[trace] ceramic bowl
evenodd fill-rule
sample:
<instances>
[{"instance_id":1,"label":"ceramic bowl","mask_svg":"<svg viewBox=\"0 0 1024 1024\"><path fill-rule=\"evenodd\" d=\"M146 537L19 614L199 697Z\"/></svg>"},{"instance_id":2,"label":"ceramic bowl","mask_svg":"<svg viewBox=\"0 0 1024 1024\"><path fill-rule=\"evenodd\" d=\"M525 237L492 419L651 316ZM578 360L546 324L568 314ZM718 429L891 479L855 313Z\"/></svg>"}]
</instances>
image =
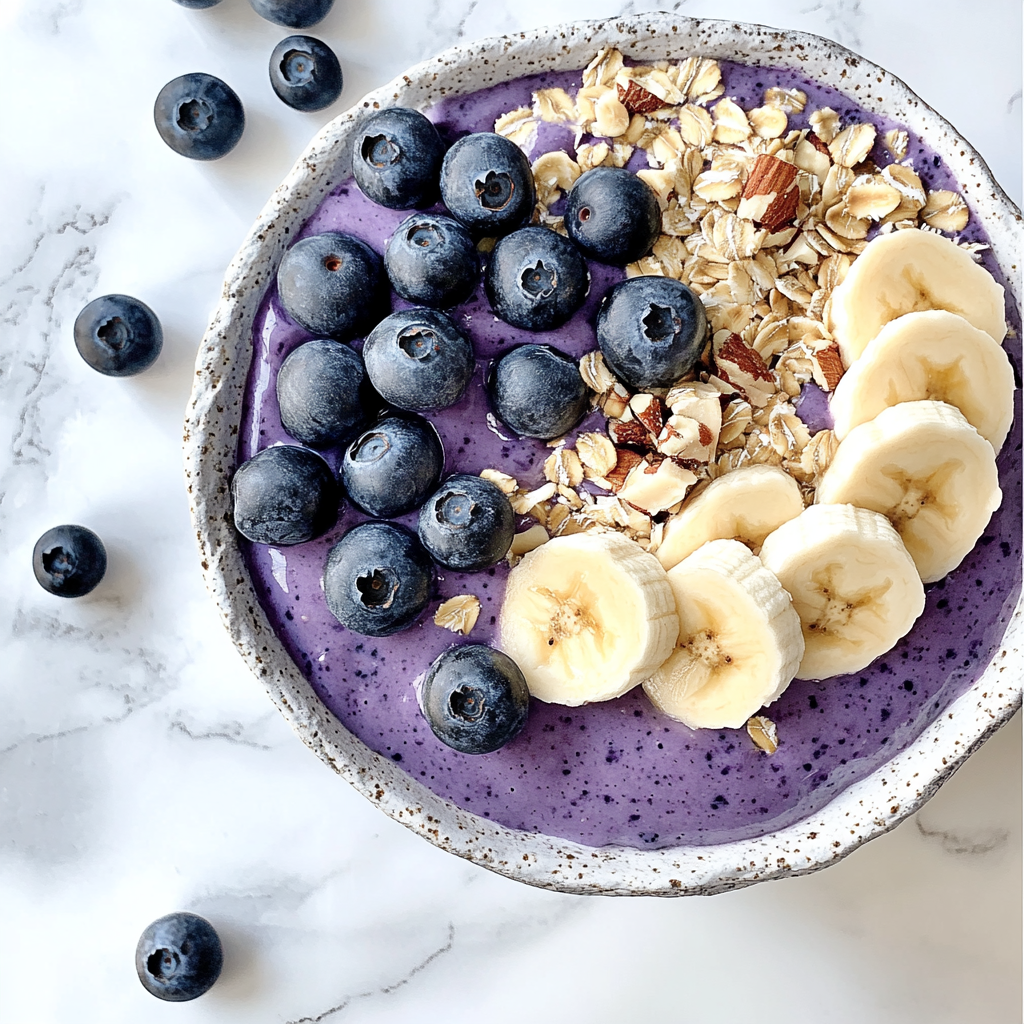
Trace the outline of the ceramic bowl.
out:
<instances>
[{"instance_id":1,"label":"ceramic bowl","mask_svg":"<svg viewBox=\"0 0 1024 1024\"><path fill-rule=\"evenodd\" d=\"M890 74L835 43L812 35L717 21L700 21L664 14L577 23L457 46L409 70L332 121L319 133L269 201L227 271L223 294L201 346L185 431L186 477L205 580L239 651L297 734L321 759L389 815L439 847L512 878L543 887L574 893L683 895L708 894L828 866L913 813L1021 704L1021 603L1008 618L1001 646L977 682L955 701L935 709L930 720L896 738L891 760L833 795L829 803L795 825L741 842L650 850L611 846L592 848L547 836L505 828L446 802L352 736L326 708L279 642L256 598L231 522L228 482L235 467L237 437L256 312L290 239L331 190L351 174L348 138L371 110L395 104L424 109L437 101L542 70L583 68L603 45L617 46L633 63L699 55L755 65L787 66L843 92L863 107L901 123L940 153L960 183L973 215L986 226L995 256L1019 309L1019 256L1024 238L1020 214L993 179L984 162L956 130Z\"/></svg>"}]
</instances>

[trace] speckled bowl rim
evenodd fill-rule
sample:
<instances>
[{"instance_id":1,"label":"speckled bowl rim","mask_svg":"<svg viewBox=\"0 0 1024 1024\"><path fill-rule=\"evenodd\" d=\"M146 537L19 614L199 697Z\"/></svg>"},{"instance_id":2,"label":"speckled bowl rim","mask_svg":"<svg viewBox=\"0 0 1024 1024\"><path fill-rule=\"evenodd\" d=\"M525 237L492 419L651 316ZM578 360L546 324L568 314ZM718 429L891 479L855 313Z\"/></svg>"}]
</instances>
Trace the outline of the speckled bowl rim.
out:
<instances>
[{"instance_id":1,"label":"speckled bowl rim","mask_svg":"<svg viewBox=\"0 0 1024 1024\"><path fill-rule=\"evenodd\" d=\"M291 726L318 756L383 811L435 845L506 876L541 887L578 894L657 895L709 894L827 867L915 812L1020 705L1022 603L1018 601L999 650L979 680L907 748L867 777L836 794L824 808L792 826L755 839L725 844L646 850L615 846L594 848L553 837L506 828L450 804L354 738L328 710L286 652L259 604L231 524L229 482L234 467L243 398L252 352L251 330L262 298L291 239L328 193L350 174L348 135L373 109L398 104L423 109L438 100L539 71L580 69L604 45L615 45L630 59L646 61L697 54L756 65L790 66L845 93L863 107L901 123L940 153L961 183L973 215L981 217L1019 309L1022 218L972 147L900 80L834 42L808 34L730 22L689 19L666 13L586 21L459 45L405 72L333 120L318 134L269 201L227 271L222 296L200 348L184 437L186 480L205 580L236 646Z\"/></svg>"}]
</instances>

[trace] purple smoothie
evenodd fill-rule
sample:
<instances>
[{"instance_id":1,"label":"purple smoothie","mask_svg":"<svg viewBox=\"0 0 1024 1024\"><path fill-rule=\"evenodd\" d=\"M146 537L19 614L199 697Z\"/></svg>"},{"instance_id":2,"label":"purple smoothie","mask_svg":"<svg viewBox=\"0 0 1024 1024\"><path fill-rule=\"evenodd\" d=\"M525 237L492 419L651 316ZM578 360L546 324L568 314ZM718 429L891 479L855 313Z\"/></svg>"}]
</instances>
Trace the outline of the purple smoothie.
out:
<instances>
[{"instance_id":1,"label":"purple smoothie","mask_svg":"<svg viewBox=\"0 0 1024 1024\"><path fill-rule=\"evenodd\" d=\"M838 791L863 778L908 745L978 678L998 646L1021 587L1021 410L1018 390L1013 428L998 461L1004 500L974 551L944 580L928 586L925 612L905 640L862 673L819 682L795 681L767 713L778 724L779 749L770 757L758 751L743 730L693 731L655 711L640 689L614 701L571 709L532 700L529 724L515 741L492 755L457 754L436 740L417 708L414 682L438 654L457 643L493 641L508 569L505 565L471 575L438 570L435 599L417 625L392 637L372 640L344 630L328 612L321 588L323 566L332 544L366 516L346 508L335 529L316 541L283 550L240 542L261 604L285 646L323 701L349 731L437 794L461 807L507 826L596 846L664 847L740 841L786 827L820 810ZM446 473L498 468L535 487L543 480L544 444L501 437L488 423L483 378L492 359L519 342L546 342L575 357L596 347L593 323L600 298L624 272L591 262L592 286L586 305L568 326L542 336L515 329L495 319L481 288L452 315L475 346L478 370L461 403L431 417L446 451ZM311 336L287 319L271 286L254 323L253 356L240 428L239 462L274 442L289 441L280 424L275 395L276 373L290 350ZM429 113L448 141L472 130L489 130L498 115L529 103L536 88L579 88L580 72L536 75L441 103ZM865 112L835 90L809 82L795 72L721 63L727 93L746 109L759 105L766 86L801 88L809 95L806 114L828 104L844 121L871 120L881 133L897 125ZM372 205L349 180L328 195L299 236L340 229L364 239L380 253L404 214ZM483 606L478 624L465 641L433 624L433 614L441 600L463 593L477 594ZM908 156L928 187L962 190L933 151L912 137ZM533 159L544 149L573 147L570 133L545 126ZM1007 317L1017 333L1005 343L1020 377L1020 318L1008 301ZM819 395L803 410L809 419L828 415ZM963 237L985 243L983 227L972 221ZM603 429L603 417L595 413L579 429ZM790 115L790 128L807 127L805 115ZM984 266L1007 285L987 253ZM637 152L630 167L645 167L645 156ZM336 469L341 452L324 453ZM398 520L415 528L415 514ZM394 295L394 309L408 306Z\"/></svg>"}]
</instances>

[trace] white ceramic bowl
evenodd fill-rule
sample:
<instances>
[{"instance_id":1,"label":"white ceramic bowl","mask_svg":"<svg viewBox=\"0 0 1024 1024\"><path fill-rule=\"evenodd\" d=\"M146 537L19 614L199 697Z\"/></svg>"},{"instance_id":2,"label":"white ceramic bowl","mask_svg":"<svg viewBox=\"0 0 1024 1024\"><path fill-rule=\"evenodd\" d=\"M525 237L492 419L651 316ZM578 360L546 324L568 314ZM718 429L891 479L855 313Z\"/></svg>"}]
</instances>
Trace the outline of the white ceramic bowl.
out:
<instances>
[{"instance_id":1,"label":"white ceramic bowl","mask_svg":"<svg viewBox=\"0 0 1024 1024\"><path fill-rule=\"evenodd\" d=\"M324 706L271 629L254 592L231 524L229 482L233 470L255 313L288 243L323 198L351 173L349 137L362 119L379 106L402 105L423 109L442 99L543 70L582 68L603 45L614 45L634 62L698 55L756 65L789 66L846 94L864 108L900 122L938 152L962 184L973 215L983 222L1019 309L1019 258L1024 240L1021 217L972 147L898 79L835 43L812 35L738 24L657 14L578 23L458 46L414 68L368 96L323 128L269 201L227 271L223 294L201 346L185 431L186 478L205 579L235 644L284 716L309 748L382 810L438 846L514 879L574 893L683 895L713 893L776 877L814 871L837 861L864 842L890 829L922 805L974 750L1011 716L1021 703L1021 604L1017 604L998 652L979 680L888 763L836 795L823 810L791 827L743 842L652 850L617 847L592 848L542 835L507 829L446 802L352 736Z\"/></svg>"}]
</instances>

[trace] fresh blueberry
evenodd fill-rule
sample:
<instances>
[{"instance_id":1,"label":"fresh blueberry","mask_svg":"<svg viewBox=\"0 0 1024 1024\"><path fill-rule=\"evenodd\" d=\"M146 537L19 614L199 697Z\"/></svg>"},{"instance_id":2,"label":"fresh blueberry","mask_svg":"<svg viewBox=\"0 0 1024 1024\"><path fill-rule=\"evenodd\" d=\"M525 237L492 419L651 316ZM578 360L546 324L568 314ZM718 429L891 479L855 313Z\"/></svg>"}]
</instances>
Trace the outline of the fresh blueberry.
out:
<instances>
[{"instance_id":1,"label":"fresh blueberry","mask_svg":"<svg viewBox=\"0 0 1024 1024\"><path fill-rule=\"evenodd\" d=\"M510 140L494 133L486 132L466 136L458 140L447 152L442 165L440 181L441 194L445 205L455 218L479 235L496 236L505 234L522 224L532 213L536 199L535 184L529 160L520 148Z\"/></svg>"},{"instance_id":2,"label":"fresh blueberry","mask_svg":"<svg viewBox=\"0 0 1024 1024\"><path fill-rule=\"evenodd\" d=\"M149 925L139 939L135 956L137 973L144 988L157 998L167 1001L182 1002L197 998L209 990L219 977L223 962L222 946L216 931L206 919L188 912L178 912L161 918Z\"/></svg>"},{"instance_id":3,"label":"fresh blueberry","mask_svg":"<svg viewBox=\"0 0 1024 1024\"><path fill-rule=\"evenodd\" d=\"M564 222L569 238L589 257L604 263L620 266L633 262L648 254L661 231L661 211L656 193L640 178L626 169L597 167L580 176L567 196Z\"/></svg>"},{"instance_id":4,"label":"fresh blueberry","mask_svg":"<svg viewBox=\"0 0 1024 1024\"><path fill-rule=\"evenodd\" d=\"M330 339L317 339L299 345L286 358L279 371L276 389L282 425L290 436L303 444L316 448L330 447L346 440L365 416L360 396L366 377L361 356L345 344Z\"/></svg>"},{"instance_id":5,"label":"fresh blueberry","mask_svg":"<svg viewBox=\"0 0 1024 1024\"><path fill-rule=\"evenodd\" d=\"M303 543L323 534L336 523L340 501L337 484L329 465L317 453L296 446L276 445L260 452L237 469L231 483L235 526L242 535L254 543L285 546Z\"/></svg>"},{"instance_id":6,"label":"fresh blueberry","mask_svg":"<svg viewBox=\"0 0 1024 1024\"><path fill-rule=\"evenodd\" d=\"M436 486L443 470L444 458L443 446L435 428L426 420L417 416L388 415L366 430L351 443L344 456L340 472L345 489L353 502L367 513L378 518L389 518L407 512L420 505Z\"/></svg>"},{"instance_id":7,"label":"fresh blueberry","mask_svg":"<svg viewBox=\"0 0 1024 1024\"><path fill-rule=\"evenodd\" d=\"M192 9L205 9L216 5L221 0L175 0L175 2L184 7Z\"/></svg>"},{"instance_id":8,"label":"fresh blueberry","mask_svg":"<svg viewBox=\"0 0 1024 1024\"><path fill-rule=\"evenodd\" d=\"M381 257L366 243L348 234L328 232L301 239L285 253L278 270L277 281L280 300L289 316L298 324L314 334L333 337L343 341L358 337L376 323L384 303L384 277Z\"/></svg>"},{"instance_id":9,"label":"fresh blueberry","mask_svg":"<svg viewBox=\"0 0 1024 1024\"><path fill-rule=\"evenodd\" d=\"M497 416L520 436L549 440L563 435L579 422L589 409L589 393L575 362L551 347L542 345L523 345L508 352L496 363L489 382L492 401Z\"/></svg>"},{"instance_id":10,"label":"fresh blueberry","mask_svg":"<svg viewBox=\"0 0 1024 1024\"><path fill-rule=\"evenodd\" d=\"M458 402L472 378L475 364L472 345L458 330L450 318L443 313L432 309L421 308L396 312L381 321L367 337L363 350L366 371L375 389L390 404L409 411L441 410Z\"/></svg>"},{"instance_id":11,"label":"fresh blueberry","mask_svg":"<svg viewBox=\"0 0 1024 1024\"><path fill-rule=\"evenodd\" d=\"M399 225L389 242L385 254L385 263L392 286L402 297L411 302L440 309L448 309L468 299L475 288L479 275L479 261L476 248L470 235L461 224L449 217L427 213L415 213Z\"/></svg>"},{"instance_id":12,"label":"fresh blueberry","mask_svg":"<svg viewBox=\"0 0 1024 1024\"><path fill-rule=\"evenodd\" d=\"M354 632L369 636L382 637L401 631L413 623L429 602L433 571L430 559L414 535L403 527L387 522L366 522L348 531L331 550L326 564L323 581L328 608L341 624Z\"/></svg>"},{"instance_id":13,"label":"fresh blueberry","mask_svg":"<svg viewBox=\"0 0 1024 1024\"><path fill-rule=\"evenodd\" d=\"M433 662L424 680L420 696L421 707L427 722L437 738L451 748L467 754L489 753L504 746L519 734L526 725L529 709L529 690L521 670L507 655L488 646L473 644L449 649Z\"/></svg>"},{"instance_id":14,"label":"fresh blueberry","mask_svg":"<svg viewBox=\"0 0 1024 1024\"><path fill-rule=\"evenodd\" d=\"M108 563L104 544L95 533L85 527L67 524L55 527L43 534L35 544L32 558L34 575L45 591L56 596L71 598L83 596L93 590L103 578Z\"/></svg>"},{"instance_id":15,"label":"fresh blueberry","mask_svg":"<svg viewBox=\"0 0 1024 1024\"><path fill-rule=\"evenodd\" d=\"M163 141L178 154L196 160L213 160L224 156L236 146L244 131L245 117L242 104L236 93L222 80L206 73L191 73L179 77L166 84L158 94L154 109L155 124Z\"/></svg>"},{"instance_id":16,"label":"fresh blueberry","mask_svg":"<svg viewBox=\"0 0 1024 1024\"><path fill-rule=\"evenodd\" d=\"M326 108L336 100L342 91L343 77L339 62L333 50L320 40L305 35L291 35L278 43L271 55L269 69L271 85L278 97L290 107L303 111L316 111Z\"/></svg>"},{"instance_id":17,"label":"fresh blueberry","mask_svg":"<svg viewBox=\"0 0 1024 1024\"><path fill-rule=\"evenodd\" d=\"M707 322L703 303L686 285L672 278L657 276L640 276L619 283L611 288L602 300L597 319L597 340L608 366L627 387L639 391L670 387L691 370L699 359L705 340Z\"/></svg>"},{"instance_id":18,"label":"fresh blueberry","mask_svg":"<svg viewBox=\"0 0 1024 1024\"><path fill-rule=\"evenodd\" d=\"M434 203L438 193L438 180L444 153L444 145L435 127L422 113L408 108L393 107L381 110L369 116L362 124L353 144L353 173L358 187L372 201L387 208L403 210Z\"/></svg>"},{"instance_id":19,"label":"fresh blueberry","mask_svg":"<svg viewBox=\"0 0 1024 1024\"><path fill-rule=\"evenodd\" d=\"M253 10L263 18L276 24L292 28L308 28L323 20L332 8L334 0L250 0Z\"/></svg>"},{"instance_id":20,"label":"fresh blueberry","mask_svg":"<svg viewBox=\"0 0 1024 1024\"><path fill-rule=\"evenodd\" d=\"M567 322L586 300L590 279L586 261L573 244L552 230L542 227L525 227L500 239L492 252L485 278L487 294L495 313L504 321L516 327L535 332L549 331Z\"/></svg>"},{"instance_id":21,"label":"fresh blueberry","mask_svg":"<svg viewBox=\"0 0 1024 1024\"><path fill-rule=\"evenodd\" d=\"M74 326L75 344L82 358L95 370L108 376L131 376L146 370L159 356L163 343L163 334L160 322L155 313L141 301L127 295L113 294L100 297L92 301L79 313Z\"/></svg>"},{"instance_id":22,"label":"fresh blueberry","mask_svg":"<svg viewBox=\"0 0 1024 1024\"><path fill-rule=\"evenodd\" d=\"M447 568L462 571L481 569L495 564L505 556L511 545L515 530L515 516L508 498L496 485L481 477L465 474L456 474L448 479L421 508L418 524L418 532L421 542L436 562Z\"/></svg>"}]
</instances>

